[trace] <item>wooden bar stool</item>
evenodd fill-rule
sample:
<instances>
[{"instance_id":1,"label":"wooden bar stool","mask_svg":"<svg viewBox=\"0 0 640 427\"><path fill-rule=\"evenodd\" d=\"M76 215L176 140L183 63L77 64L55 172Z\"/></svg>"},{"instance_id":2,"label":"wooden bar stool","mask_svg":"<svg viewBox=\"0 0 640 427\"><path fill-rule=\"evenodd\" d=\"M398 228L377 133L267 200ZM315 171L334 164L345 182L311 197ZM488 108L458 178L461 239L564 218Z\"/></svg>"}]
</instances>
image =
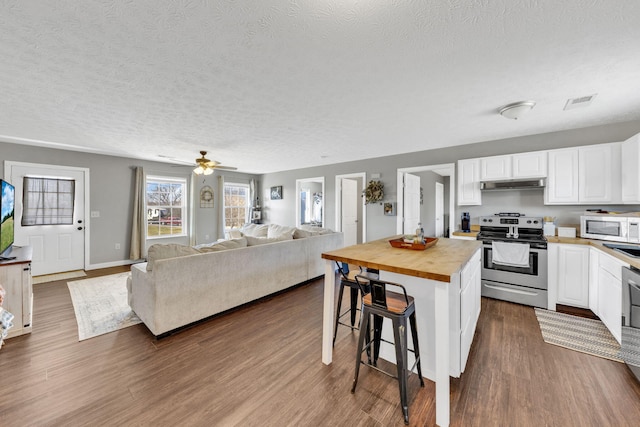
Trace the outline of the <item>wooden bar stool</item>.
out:
<instances>
[{"instance_id":1,"label":"wooden bar stool","mask_svg":"<svg viewBox=\"0 0 640 427\"><path fill-rule=\"evenodd\" d=\"M348 264L344 263L336 263L340 276L340 286L336 312L333 340L333 346L335 343L339 324L358 331L359 327L355 325L356 321L356 313L362 309L358 307L358 294L362 299L369 291L368 278L371 277L377 278L378 276L363 271L361 267L356 270L351 270ZM345 287L350 288L350 307L341 314L341 309L343 295ZM350 324L342 322L341 318L350 313ZM360 282L356 281L355 275L361 275Z\"/></svg>"},{"instance_id":2,"label":"wooden bar stool","mask_svg":"<svg viewBox=\"0 0 640 427\"><path fill-rule=\"evenodd\" d=\"M363 310L357 352L355 374L351 392L355 393L361 363L397 379L399 384L400 398L405 424L409 424L407 389L409 372L416 368L420 381L421 387L425 387L421 371L420 355L415 313L415 306L413 297L407 295L406 290L401 284L356 275L355 280L359 282L366 279L370 286L371 292L363 297ZM376 367L381 340L395 345L397 372L397 377ZM394 342L392 343L381 338L383 317L389 318L393 323ZM407 339L407 319L409 319L413 344L413 350L408 348ZM367 362L362 361L362 352L366 350L368 355L373 344L374 352L373 361L369 356ZM412 351L415 356L415 365L408 369L408 351ZM374 317L374 337L372 341L368 339L371 317ZM386 290L387 284L403 289L401 293Z\"/></svg>"}]
</instances>

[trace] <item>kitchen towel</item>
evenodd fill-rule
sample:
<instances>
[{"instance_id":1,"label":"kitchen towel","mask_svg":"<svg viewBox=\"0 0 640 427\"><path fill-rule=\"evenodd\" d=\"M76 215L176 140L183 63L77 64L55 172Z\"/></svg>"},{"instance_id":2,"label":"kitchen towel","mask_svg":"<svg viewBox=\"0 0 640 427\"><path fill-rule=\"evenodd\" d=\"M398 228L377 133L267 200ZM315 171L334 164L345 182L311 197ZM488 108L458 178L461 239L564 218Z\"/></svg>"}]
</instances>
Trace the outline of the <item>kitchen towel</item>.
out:
<instances>
[{"instance_id":1,"label":"kitchen towel","mask_svg":"<svg viewBox=\"0 0 640 427\"><path fill-rule=\"evenodd\" d=\"M529 267L529 244L494 241L492 243L492 263L500 265L519 267Z\"/></svg>"}]
</instances>

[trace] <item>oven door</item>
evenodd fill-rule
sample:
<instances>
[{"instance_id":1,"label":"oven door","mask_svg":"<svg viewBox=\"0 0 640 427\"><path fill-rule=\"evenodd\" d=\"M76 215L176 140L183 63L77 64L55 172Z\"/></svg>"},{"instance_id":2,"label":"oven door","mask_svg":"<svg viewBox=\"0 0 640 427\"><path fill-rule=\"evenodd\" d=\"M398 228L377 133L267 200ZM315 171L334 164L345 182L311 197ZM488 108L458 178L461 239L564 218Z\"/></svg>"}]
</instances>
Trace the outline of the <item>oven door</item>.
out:
<instances>
[{"instance_id":1,"label":"oven door","mask_svg":"<svg viewBox=\"0 0 640 427\"><path fill-rule=\"evenodd\" d=\"M482 260L482 269L481 276L482 280L486 280L540 289L547 289L547 249L542 249L530 248L529 253L529 267L518 267L495 264L492 261L492 248L491 244L484 243L483 247Z\"/></svg>"}]
</instances>

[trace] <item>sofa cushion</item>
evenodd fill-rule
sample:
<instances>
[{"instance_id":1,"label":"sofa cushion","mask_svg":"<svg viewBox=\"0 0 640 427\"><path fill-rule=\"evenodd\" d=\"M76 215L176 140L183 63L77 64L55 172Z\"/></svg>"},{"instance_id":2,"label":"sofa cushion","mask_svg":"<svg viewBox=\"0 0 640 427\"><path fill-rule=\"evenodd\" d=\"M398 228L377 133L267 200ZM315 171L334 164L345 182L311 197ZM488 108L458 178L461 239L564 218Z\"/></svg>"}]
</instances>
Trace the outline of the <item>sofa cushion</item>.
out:
<instances>
[{"instance_id":1,"label":"sofa cushion","mask_svg":"<svg viewBox=\"0 0 640 427\"><path fill-rule=\"evenodd\" d=\"M318 231L311 231L305 230L298 228L296 228L293 235L294 239L298 239L315 236L322 234Z\"/></svg>"},{"instance_id":2,"label":"sofa cushion","mask_svg":"<svg viewBox=\"0 0 640 427\"><path fill-rule=\"evenodd\" d=\"M241 230L239 229L231 228L233 229L229 230L229 238L232 239L237 239L243 237L243 234Z\"/></svg>"},{"instance_id":3,"label":"sofa cushion","mask_svg":"<svg viewBox=\"0 0 640 427\"><path fill-rule=\"evenodd\" d=\"M265 237L259 237L245 236L247 242L247 246L253 246L283 241L292 240L294 235L290 234L285 234L278 237L271 238Z\"/></svg>"},{"instance_id":4,"label":"sofa cushion","mask_svg":"<svg viewBox=\"0 0 640 427\"><path fill-rule=\"evenodd\" d=\"M269 225L265 224L254 224L250 223L243 226L242 231L243 235L247 236L258 237L267 237Z\"/></svg>"},{"instance_id":5,"label":"sofa cushion","mask_svg":"<svg viewBox=\"0 0 640 427\"><path fill-rule=\"evenodd\" d=\"M155 244L150 246L148 250L146 271L151 271L153 268L154 262L161 259L187 256L200 253L200 251L190 246L172 243L173 244Z\"/></svg>"},{"instance_id":6,"label":"sofa cushion","mask_svg":"<svg viewBox=\"0 0 640 427\"><path fill-rule=\"evenodd\" d=\"M236 239L224 240L216 242L209 244L203 244L195 246L194 248L198 249L201 253L221 251L225 250L241 248L247 246L247 239L244 237Z\"/></svg>"},{"instance_id":7,"label":"sofa cushion","mask_svg":"<svg viewBox=\"0 0 640 427\"><path fill-rule=\"evenodd\" d=\"M301 225L300 228L301 229L305 231L315 232L322 235L327 234L333 233L333 230L316 226L308 225Z\"/></svg>"},{"instance_id":8,"label":"sofa cushion","mask_svg":"<svg viewBox=\"0 0 640 427\"><path fill-rule=\"evenodd\" d=\"M296 227L285 226L274 224L269 224L268 229L267 238L274 238L279 237L283 235L288 235L293 236Z\"/></svg>"}]
</instances>

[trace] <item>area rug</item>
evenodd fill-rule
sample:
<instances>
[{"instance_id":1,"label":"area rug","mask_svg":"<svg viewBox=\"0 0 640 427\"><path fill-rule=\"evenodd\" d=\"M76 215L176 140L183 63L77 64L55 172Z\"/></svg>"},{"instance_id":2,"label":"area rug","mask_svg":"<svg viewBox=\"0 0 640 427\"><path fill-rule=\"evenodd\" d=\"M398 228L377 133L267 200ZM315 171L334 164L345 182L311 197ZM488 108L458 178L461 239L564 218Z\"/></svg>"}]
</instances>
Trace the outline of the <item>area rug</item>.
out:
<instances>
[{"instance_id":1,"label":"area rug","mask_svg":"<svg viewBox=\"0 0 640 427\"><path fill-rule=\"evenodd\" d=\"M130 274L129 272L75 281L67 283L71 296L78 326L78 336L80 341L111 332L137 324L142 322L128 305L126 281Z\"/></svg>"},{"instance_id":2,"label":"area rug","mask_svg":"<svg viewBox=\"0 0 640 427\"><path fill-rule=\"evenodd\" d=\"M85 271L81 270L77 270L75 271L71 271L67 272L50 274L46 275L34 276L31 283L36 284L45 283L54 281L82 277L86 277Z\"/></svg>"},{"instance_id":3,"label":"area rug","mask_svg":"<svg viewBox=\"0 0 640 427\"><path fill-rule=\"evenodd\" d=\"M622 362L620 355L620 346L603 323L599 320L584 318L542 309L535 308L535 313L539 323L543 338L545 342L592 355L615 361Z\"/></svg>"}]
</instances>

